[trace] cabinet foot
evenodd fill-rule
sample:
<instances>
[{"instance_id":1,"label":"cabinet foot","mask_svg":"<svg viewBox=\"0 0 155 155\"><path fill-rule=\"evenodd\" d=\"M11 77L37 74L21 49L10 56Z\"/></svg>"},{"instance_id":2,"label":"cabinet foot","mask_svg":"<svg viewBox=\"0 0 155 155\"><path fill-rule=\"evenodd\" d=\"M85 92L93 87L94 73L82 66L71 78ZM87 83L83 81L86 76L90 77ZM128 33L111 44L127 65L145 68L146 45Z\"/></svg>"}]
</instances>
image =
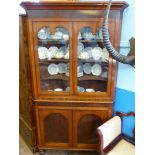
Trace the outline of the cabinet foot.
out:
<instances>
[{"instance_id":1,"label":"cabinet foot","mask_svg":"<svg viewBox=\"0 0 155 155\"><path fill-rule=\"evenodd\" d=\"M40 149L39 152L40 155L44 155L45 151L42 149Z\"/></svg>"}]
</instances>

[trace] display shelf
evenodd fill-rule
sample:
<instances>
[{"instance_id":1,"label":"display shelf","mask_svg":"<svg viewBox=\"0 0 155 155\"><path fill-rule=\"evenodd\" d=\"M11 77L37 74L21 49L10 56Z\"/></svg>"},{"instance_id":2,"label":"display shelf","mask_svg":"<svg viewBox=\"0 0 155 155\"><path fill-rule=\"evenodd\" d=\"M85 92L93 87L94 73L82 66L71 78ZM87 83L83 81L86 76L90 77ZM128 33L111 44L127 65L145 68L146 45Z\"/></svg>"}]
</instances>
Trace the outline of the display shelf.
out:
<instances>
[{"instance_id":1,"label":"display shelf","mask_svg":"<svg viewBox=\"0 0 155 155\"><path fill-rule=\"evenodd\" d=\"M44 40L38 39L38 43L41 44L68 44L69 40L65 40L61 39L57 40L48 39Z\"/></svg>"},{"instance_id":2,"label":"display shelf","mask_svg":"<svg viewBox=\"0 0 155 155\"><path fill-rule=\"evenodd\" d=\"M95 60L91 58L89 59L78 59L78 62L84 63L88 62L93 63L103 63L107 66L109 61L105 59L104 60L98 59L100 60Z\"/></svg>"},{"instance_id":3,"label":"display shelf","mask_svg":"<svg viewBox=\"0 0 155 155\"><path fill-rule=\"evenodd\" d=\"M107 81L107 78L99 77L101 76L88 75L83 75L85 76L78 77L79 82L80 81L89 80L96 80Z\"/></svg>"},{"instance_id":4,"label":"display shelf","mask_svg":"<svg viewBox=\"0 0 155 155\"><path fill-rule=\"evenodd\" d=\"M69 77L63 74L58 74L56 75L42 75L41 78L43 80L51 80L49 79L54 80L62 80L69 81Z\"/></svg>"},{"instance_id":5,"label":"display shelf","mask_svg":"<svg viewBox=\"0 0 155 155\"><path fill-rule=\"evenodd\" d=\"M60 59L52 58L51 60L45 59L41 60L40 58L39 60L39 64L48 64L54 62L67 62L65 63L69 62L69 59Z\"/></svg>"},{"instance_id":6,"label":"display shelf","mask_svg":"<svg viewBox=\"0 0 155 155\"><path fill-rule=\"evenodd\" d=\"M82 43L83 43L87 42L85 43L90 42L102 42L103 44L103 39L92 39L88 40L84 39L77 39Z\"/></svg>"}]
</instances>

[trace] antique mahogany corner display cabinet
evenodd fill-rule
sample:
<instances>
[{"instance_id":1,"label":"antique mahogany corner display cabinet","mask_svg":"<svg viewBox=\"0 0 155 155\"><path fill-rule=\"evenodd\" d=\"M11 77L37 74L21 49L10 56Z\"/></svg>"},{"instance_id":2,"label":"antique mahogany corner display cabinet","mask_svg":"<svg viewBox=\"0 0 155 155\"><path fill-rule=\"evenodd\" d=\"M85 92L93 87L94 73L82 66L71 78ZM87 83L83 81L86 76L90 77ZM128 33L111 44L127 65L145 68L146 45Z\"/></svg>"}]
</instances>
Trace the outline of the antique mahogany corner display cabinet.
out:
<instances>
[{"instance_id":1,"label":"antique mahogany corner display cabinet","mask_svg":"<svg viewBox=\"0 0 155 155\"><path fill-rule=\"evenodd\" d=\"M103 46L102 30L103 14L107 6L107 2L49 2L42 2L38 3L26 2L22 2L21 5L26 11L26 15L24 19L26 32L24 34L28 40L28 48L24 51L26 54L27 63L29 69L30 79L29 80L32 92L29 98L29 102L33 121L34 121L33 127L36 132L37 146L39 150L50 149L50 148L74 150L97 150L97 138L96 129L111 117L113 113L114 92L117 66L115 60L114 61ZM111 8L109 19L110 38L112 43L117 50L119 48L122 17L123 10L129 5L124 2L113 2Z\"/></svg>"}]
</instances>

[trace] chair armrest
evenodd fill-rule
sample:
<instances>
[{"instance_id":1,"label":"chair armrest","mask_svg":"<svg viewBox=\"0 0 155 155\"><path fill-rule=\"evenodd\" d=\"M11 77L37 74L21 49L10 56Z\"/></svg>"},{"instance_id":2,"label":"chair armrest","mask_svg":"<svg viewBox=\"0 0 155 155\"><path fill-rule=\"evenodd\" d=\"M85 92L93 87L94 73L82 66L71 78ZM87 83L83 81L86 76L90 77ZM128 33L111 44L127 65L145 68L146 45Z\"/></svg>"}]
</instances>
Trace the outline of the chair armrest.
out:
<instances>
[{"instance_id":1,"label":"chair armrest","mask_svg":"<svg viewBox=\"0 0 155 155\"><path fill-rule=\"evenodd\" d=\"M121 120L119 116L116 116L112 118L99 127L98 126L97 131L100 137L100 142L102 149L106 148L113 140L121 134Z\"/></svg>"}]
</instances>

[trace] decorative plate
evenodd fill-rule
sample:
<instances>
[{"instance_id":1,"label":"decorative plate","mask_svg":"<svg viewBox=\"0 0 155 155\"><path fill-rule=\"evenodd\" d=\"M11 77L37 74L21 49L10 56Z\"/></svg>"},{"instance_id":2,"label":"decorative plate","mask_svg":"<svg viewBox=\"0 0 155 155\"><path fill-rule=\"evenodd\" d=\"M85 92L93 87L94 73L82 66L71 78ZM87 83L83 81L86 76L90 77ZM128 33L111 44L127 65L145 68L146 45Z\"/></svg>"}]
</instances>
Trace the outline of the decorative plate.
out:
<instances>
[{"instance_id":1,"label":"decorative plate","mask_svg":"<svg viewBox=\"0 0 155 155\"><path fill-rule=\"evenodd\" d=\"M64 53L61 51L59 51L55 54L55 58L59 59L64 58Z\"/></svg>"},{"instance_id":2,"label":"decorative plate","mask_svg":"<svg viewBox=\"0 0 155 155\"><path fill-rule=\"evenodd\" d=\"M62 39L62 36L54 35L52 35L52 39L54 40L58 40Z\"/></svg>"},{"instance_id":3,"label":"decorative plate","mask_svg":"<svg viewBox=\"0 0 155 155\"><path fill-rule=\"evenodd\" d=\"M96 47L92 49L92 56L94 60L99 60L101 58L102 54L102 49L100 47Z\"/></svg>"},{"instance_id":4,"label":"decorative plate","mask_svg":"<svg viewBox=\"0 0 155 155\"><path fill-rule=\"evenodd\" d=\"M92 32L86 32L84 33L83 34L83 38L87 39L85 40L89 40L93 39L93 35Z\"/></svg>"},{"instance_id":5,"label":"decorative plate","mask_svg":"<svg viewBox=\"0 0 155 155\"><path fill-rule=\"evenodd\" d=\"M68 34L68 30L67 30L63 27L57 27L56 30L58 32L62 32L64 34Z\"/></svg>"},{"instance_id":6,"label":"decorative plate","mask_svg":"<svg viewBox=\"0 0 155 155\"><path fill-rule=\"evenodd\" d=\"M101 26L99 29L98 27L98 33L99 39L103 39L103 31L102 33L103 30Z\"/></svg>"},{"instance_id":7,"label":"decorative plate","mask_svg":"<svg viewBox=\"0 0 155 155\"><path fill-rule=\"evenodd\" d=\"M81 63L79 63L77 69L77 73L78 77L84 76L83 75L83 64Z\"/></svg>"},{"instance_id":8,"label":"decorative plate","mask_svg":"<svg viewBox=\"0 0 155 155\"><path fill-rule=\"evenodd\" d=\"M107 71L103 71L101 75L101 77L106 78L108 77L108 72Z\"/></svg>"},{"instance_id":9,"label":"decorative plate","mask_svg":"<svg viewBox=\"0 0 155 155\"><path fill-rule=\"evenodd\" d=\"M57 65L52 63L52 65L51 63L48 67L48 70L49 74L54 75L58 74L59 70Z\"/></svg>"},{"instance_id":10,"label":"decorative plate","mask_svg":"<svg viewBox=\"0 0 155 155\"><path fill-rule=\"evenodd\" d=\"M67 34L63 34L62 38L66 41L69 40L69 35Z\"/></svg>"},{"instance_id":11,"label":"decorative plate","mask_svg":"<svg viewBox=\"0 0 155 155\"><path fill-rule=\"evenodd\" d=\"M46 59L47 57L48 49L45 47L38 47L38 51L39 59Z\"/></svg>"},{"instance_id":12,"label":"decorative plate","mask_svg":"<svg viewBox=\"0 0 155 155\"><path fill-rule=\"evenodd\" d=\"M48 50L47 56L48 60L50 60L55 57L56 51L52 50Z\"/></svg>"},{"instance_id":13,"label":"decorative plate","mask_svg":"<svg viewBox=\"0 0 155 155\"><path fill-rule=\"evenodd\" d=\"M104 59L108 60L109 58L109 53L106 48L103 48L102 52L103 54L102 55L102 59Z\"/></svg>"},{"instance_id":14,"label":"decorative plate","mask_svg":"<svg viewBox=\"0 0 155 155\"><path fill-rule=\"evenodd\" d=\"M58 65L59 73L65 73L66 71L66 66L68 66L64 63L59 63Z\"/></svg>"},{"instance_id":15,"label":"decorative plate","mask_svg":"<svg viewBox=\"0 0 155 155\"><path fill-rule=\"evenodd\" d=\"M80 42L78 42L78 52L80 52L84 50L84 45Z\"/></svg>"},{"instance_id":16,"label":"decorative plate","mask_svg":"<svg viewBox=\"0 0 155 155\"><path fill-rule=\"evenodd\" d=\"M64 55L64 59L69 59L69 52L68 52Z\"/></svg>"},{"instance_id":17,"label":"decorative plate","mask_svg":"<svg viewBox=\"0 0 155 155\"><path fill-rule=\"evenodd\" d=\"M60 31L58 31L54 33L55 36L59 36L61 39L63 35L64 34Z\"/></svg>"},{"instance_id":18,"label":"decorative plate","mask_svg":"<svg viewBox=\"0 0 155 155\"><path fill-rule=\"evenodd\" d=\"M82 36L80 31L78 34L78 39L82 39Z\"/></svg>"},{"instance_id":19,"label":"decorative plate","mask_svg":"<svg viewBox=\"0 0 155 155\"><path fill-rule=\"evenodd\" d=\"M54 91L63 91L63 89L61 88L58 88L54 89Z\"/></svg>"},{"instance_id":20,"label":"decorative plate","mask_svg":"<svg viewBox=\"0 0 155 155\"><path fill-rule=\"evenodd\" d=\"M85 89L83 87L79 86L77 88L79 93L80 92L85 92Z\"/></svg>"},{"instance_id":21,"label":"decorative plate","mask_svg":"<svg viewBox=\"0 0 155 155\"><path fill-rule=\"evenodd\" d=\"M81 52L79 55L79 59L84 59L82 60L89 59L89 53L84 51L85 52Z\"/></svg>"},{"instance_id":22,"label":"decorative plate","mask_svg":"<svg viewBox=\"0 0 155 155\"><path fill-rule=\"evenodd\" d=\"M102 70L101 65L97 64L94 64L92 67L91 71L93 75L98 76L101 74Z\"/></svg>"},{"instance_id":23,"label":"decorative plate","mask_svg":"<svg viewBox=\"0 0 155 155\"><path fill-rule=\"evenodd\" d=\"M49 51L51 54L53 58L57 55L55 54L60 50L55 46L51 46L49 49Z\"/></svg>"},{"instance_id":24,"label":"decorative plate","mask_svg":"<svg viewBox=\"0 0 155 155\"><path fill-rule=\"evenodd\" d=\"M44 27L40 29L38 33L38 38L43 40L47 39L50 34L49 29L50 28Z\"/></svg>"},{"instance_id":25,"label":"decorative plate","mask_svg":"<svg viewBox=\"0 0 155 155\"><path fill-rule=\"evenodd\" d=\"M70 72L69 63L66 64L66 70L65 68L66 72L65 75L68 76L69 76L69 70Z\"/></svg>"},{"instance_id":26,"label":"decorative plate","mask_svg":"<svg viewBox=\"0 0 155 155\"><path fill-rule=\"evenodd\" d=\"M90 47L86 47L84 50L84 52L87 52L89 56L90 59L92 56L92 49L94 48Z\"/></svg>"},{"instance_id":27,"label":"decorative plate","mask_svg":"<svg viewBox=\"0 0 155 155\"><path fill-rule=\"evenodd\" d=\"M66 87L66 92L69 92L70 91L70 87Z\"/></svg>"},{"instance_id":28,"label":"decorative plate","mask_svg":"<svg viewBox=\"0 0 155 155\"><path fill-rule=\"evenodd\" d=\"M86 91L87 92L95 92L95 90L91 88L87 88Z\"/></svg>"},{"instance_id":29,"label":"decorative plate","mask_svg":"<svg viewBox=\"0 0 155 155\"><path fill-rule=\"evenodd\" d=\"M64 53L64 56L67 52L67 47L65 46L63 46L59 48L59 51Z\"/></svg>"},{"instance_id":30,"label":"decorative plate","mask_svg":"<svg viewBox=\"0 0 155 155\"><path fill-rule=\"evenodd\" d=\"M89 63L85 63L83 66L84 73L89 74L91 74L91 64Z\"/></svg>"}]
</instances>

